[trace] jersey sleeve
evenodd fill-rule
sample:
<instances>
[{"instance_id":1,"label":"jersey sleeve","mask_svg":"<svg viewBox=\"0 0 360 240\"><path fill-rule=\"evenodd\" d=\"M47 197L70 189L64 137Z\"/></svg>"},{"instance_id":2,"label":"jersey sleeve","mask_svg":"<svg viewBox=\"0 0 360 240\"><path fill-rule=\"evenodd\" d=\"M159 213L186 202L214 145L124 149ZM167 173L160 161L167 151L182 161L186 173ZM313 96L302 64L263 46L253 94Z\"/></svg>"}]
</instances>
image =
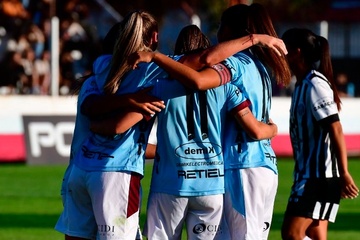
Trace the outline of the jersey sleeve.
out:
<instances>
[{"instance_id":1,"label":"jersey sleeve","mask_svg":"<svg viewBox=\"0 0 360 240\"><path fill-rule=\"evenodd\" d=\"M78 104L80 104L81 105L86 98L91 95L101 95L102 93L98 87L97 83L96 82L96 78L93 76L92 76L87 79L86 79L81 88L80 92L78 96Z\"/></svg>"},{"instance_id":2,"label":"jersey sleeve","mask_svg":"<svg viewBox=\"0 0 360 240\"><path fill-rule=\"evenodd\" d=\"M168 74L164 69L159 67L158 65L153 62L149 63L144 63L140 64L140 69L136 69L135 71L139 71L139 70L143 72L142 77L144 77L146 83L145 83L144 87L149 87L154 85L157 79L164 78L168 78L169 75ZM176 61L177 61L182 57L179 55L175 55L177 56L167 56L169 57Z\"/></svg>"},{"instance_id":3,"label":"jersey sleeve","mask_svg":"<svg viewBox=\"0 0 360 240\"><path fill-rule=\"evenodd\" d=\"M245 72L246 74L245 64L238 58L234 56L231 56L223 61L222 63L230 72L231 82L236 82L236 85L240 86L241 85L244 78Z\"/></svg>"},{"instance_id":4,"label":"jersey sleeve","mask_svg":"<svg viewBox=\"0 0 360 240\"><path fill-rule=\"evenodd\" d=\"M228 84L224 87L228 88L226 89L227 93L227 110L230 112L237 112L246 107L250 106L252 104L251 103L239 89L239 88L232 84Z\"/></svg>"},{"instance_id":5,"label":"jersey sleeve","mask_svg":"<svg viewBox=\"0 0 360 240\"><path fill-rule=\"evenodd\" d=\"M333 92L328 83L328 82L321 79L316 79L312 81L313 83L310 89L310 100L312 104L312 111L313 115L317 121L319 121L332 115L338 114L337 104L335 103L333 95Z\"/></svg>"}]
</instances>

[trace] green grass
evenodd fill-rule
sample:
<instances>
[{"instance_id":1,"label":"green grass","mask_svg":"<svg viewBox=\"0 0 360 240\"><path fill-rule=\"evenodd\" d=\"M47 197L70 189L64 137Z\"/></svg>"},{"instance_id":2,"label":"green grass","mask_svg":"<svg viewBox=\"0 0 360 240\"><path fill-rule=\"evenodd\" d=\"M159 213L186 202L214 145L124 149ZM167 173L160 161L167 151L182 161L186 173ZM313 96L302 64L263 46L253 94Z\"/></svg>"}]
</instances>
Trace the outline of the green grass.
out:
<instances>
[{"instance_id":1,"label":"green grass","mask_svg":"<svg viewBox=\"0 0 360 240\"><path fill-rule=\"evenodd\" d=\"M0 239L13 240L60 240L64 239L63 235L55 231L53 228L62 209L61 199L59 194L61 181L66 166L27 166L22 164L0 165ZM360 198L353 200L342 200L337 218L336 223L330 224L328 240L350 240L359 239L360 233ZM290 160L281 160L279 163L279 186L274 211L273 223L269 238L271 240L279 240L281 224L289 193L292 180L292 174L293 162ZM145 197L142 203L141 225L143 225L145 217L146 201L146 197L148 193L149 181L149 177L151 173L152 164L147 164L145 172L146 176L143 182L143 193ZM360 159L353 159L349 161L349 168L357 184L360 185Z\"/></svg>"},{"instance_id":2,"label":"green grass","mask_svg":"<svg viewBox=\"0 0 360 240\"><path fill-rule=\"evenodd\" d=\"M360 239L360 198L353 200L345 199L341 200L338 214L335 223L329 223L328 240L353 240ZM279 171L279 182L278 191L275 203L272 226L269 237L269 240L281 240L280 231L284 212L287 204L287 200L290 193L290 189L292 182L293 160L289 160L287 161L281 161L278 163ZM349 169L358 187L360 187L360 159L349 159Z\"/></svg>"}]
</instances>

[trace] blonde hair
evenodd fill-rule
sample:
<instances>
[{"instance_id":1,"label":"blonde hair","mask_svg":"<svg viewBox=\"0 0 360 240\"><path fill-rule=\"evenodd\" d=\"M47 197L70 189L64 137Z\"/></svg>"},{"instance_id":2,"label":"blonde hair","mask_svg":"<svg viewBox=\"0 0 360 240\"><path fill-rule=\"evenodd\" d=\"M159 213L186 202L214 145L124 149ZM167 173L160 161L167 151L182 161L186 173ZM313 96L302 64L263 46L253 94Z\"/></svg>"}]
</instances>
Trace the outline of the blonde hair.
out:
<instances>
[{"instance_id":1,"label":"blonde hair","mask_svg":"<svg viewBox=\"0 0 360 240\"><path fill-rule=\"evenodd\" d=\"M112 59L110 65L110 70L105 83L104 90L105 94L114 94L119 88L122 80L126 73L131 70L131 66L127 62L128 56L133 53L137 51L152 51L151 40L153 33L158 31L158 26L157 22L151 14L144 11L134 11L126 16L123 20L120 27L120 31L119 36L115 45Z\"/></svg>"}]
</instances>

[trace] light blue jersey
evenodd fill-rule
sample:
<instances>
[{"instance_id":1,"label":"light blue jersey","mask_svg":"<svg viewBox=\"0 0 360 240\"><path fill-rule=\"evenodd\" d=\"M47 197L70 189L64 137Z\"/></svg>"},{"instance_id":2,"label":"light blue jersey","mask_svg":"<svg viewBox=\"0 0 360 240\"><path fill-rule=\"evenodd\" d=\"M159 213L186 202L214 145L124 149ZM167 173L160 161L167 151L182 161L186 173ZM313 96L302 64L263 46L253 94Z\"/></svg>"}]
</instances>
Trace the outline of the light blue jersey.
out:
<instances>
[{"instance_id":1,"label":"light blue jersey","mask_svg":"<svg viewBox=\"0 0 360 240\"><path fill-rule=\"evenodd\" d=\"M73 164L73 159L78 153L81 148L82 143L91 135L90 126L90 122L89 118L81 113L81 106L85 99L90 95L95 94L100 94L96 84L96 76L100 75L108 65L111 59L111 55L102 55L96 59L93 65L94 67L94 76L91 76L87 79L86 79L81 88L78 97L77 106L77 110L75 122L75 126L72 139L70 151L70 159L69 164L64 174L62 187L61 188L61 194L63 198L67 191L67 180L71 171Z\"/></svg>"},{"instance_id":2,"label":"light blue jersey","mask_svg":"<svg viewBox=\"0 0 360 240\"><path fill-rule=\"evenodd\" d=\"M158 118L157 141L158 139L157 151L154 163L151 186L151 192L164 193L179 196L198 196L218 194L224 193L224 169L223 150L221 144L221 140L224 133L224 126L223 121L230 110L234 109L238 110L245 107L249 104L240 91L234 85L228 84L212 89L205 91L196 91L188 89L175 80L163 79L159 79L154 88L155 95L165 101L166 108L158 114Z\"/></svg>"},{"instance_id":3,"label":"light blue jersey","mask_svg":"<svg viewBox=\"0 0 360 240\"><path fill-rule=\"evenodd\" d=\"M81 151L79 151L75 158L76 165L86 171L122 171L135 172L143 175L144 167L144 156L148 138L151 127L152 121L143 120L138 123L122 134L111 136L105 136L93 133L85 140L81 147ZM117 94L124 94L137 92L143 88L152 86L155 81L158 77L162 78L168 75L154 63L150 64L140 64L140 68L129 72L127 76L122 81ZM89 84L89 91L93 91L92 88L98 88L98 94L103 94L102 91L109 68L109 65L101 74L97 75L96 79L93 84Z\"/></svg>"},{"instance_id":4,"label":"light blue jersey","mask_svg":"<svg viewBox=\"0 0 360 240\"><path fill-rule=\"evenodd\" d=\"M231 83L237 86L251 102L250 109L257 120L268 124L271 105L271 94L272 90L270 77L266 68L255 58L253 58L251 53L248 50L237 53L232 57L227 59L224 64L231 70L233 77ZM225 169L237 169L257 167L266 167L272 169L277 175L276 157L271 145L270 140L263 140L259 141L251 138L241 129L237 125L235 119L229 117L228 119L224 141L224 155L226 160L225 165Z\"/></svg>"},{"instance_id":5,"label":"light blue jersey","mask_svg":"<svg viewBox=\"0 0 360 240\"><path fill-rule=\"evenodd\" d=\"M89 118L81 113L81 106L84 100L90 95L95 94L99 94L99 91L96 85L96 76L102 73L107 67L111 59L111 55L102 55L95 60L93 65L94 69L94 75L85 80L81 88L78 96L77 107L77 112L75 122L75 126L71 146L70 160L76 155L78 150L81 149L81 145L84 140L88 137L91 132L90 129L90 122Z\"/></svg>"}]
</instances>

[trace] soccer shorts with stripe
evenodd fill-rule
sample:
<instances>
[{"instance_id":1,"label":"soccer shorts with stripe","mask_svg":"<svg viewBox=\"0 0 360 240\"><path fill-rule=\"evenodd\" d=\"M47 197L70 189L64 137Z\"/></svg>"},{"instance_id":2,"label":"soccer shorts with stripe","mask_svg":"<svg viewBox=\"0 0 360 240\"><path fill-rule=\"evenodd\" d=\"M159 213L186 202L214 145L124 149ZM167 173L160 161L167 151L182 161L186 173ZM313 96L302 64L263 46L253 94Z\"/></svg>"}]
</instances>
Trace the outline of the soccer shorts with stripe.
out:
<instances>
[{"instance_id":1,"label":"soccer shorts with stripe","mask_svg":"<svg viewBox=\"0 0 360 240\"><path fill-rule=\"evenodd\" d=\"M341 184L339 178L325 178L321 179L317 178L318 179L303 179L294 183L291 189L291 195L290 195L286 211L284 216L296 216L309 218L321 220L327 220L334 223L338 211L341 194Z\"/></svg>"},{"instance_id":2,"label":"soccer shorts with stripe","mask_svg":"<svg viewBox=\"0 0 360 240\"><path fill-rule=\"evenodd\" d=\"M56 230L70 236L91 239L109 240L114 239L135 239L138 229L139 215L140 181L141 177L138 173L118 172L93 172L85 171L73 165L68 181L67 192L63 211L55 227Z\"/></svg>"},{"instance_id":3,"label":"soccer shorts with stripe","mask_svg":"<svg viewBox=\"0 0 360 240\"><path fill-rule=\"evenodd\" d=\"M225 170L225 177L226 191L224 199L224 208L226 223L232 239L243 240L254 240L267 239L269 234L272 218L275 199L278 183L278 175L274 173L271 169L263 167L255 167L253 168Z\"/></svg>"}]
</instances>

